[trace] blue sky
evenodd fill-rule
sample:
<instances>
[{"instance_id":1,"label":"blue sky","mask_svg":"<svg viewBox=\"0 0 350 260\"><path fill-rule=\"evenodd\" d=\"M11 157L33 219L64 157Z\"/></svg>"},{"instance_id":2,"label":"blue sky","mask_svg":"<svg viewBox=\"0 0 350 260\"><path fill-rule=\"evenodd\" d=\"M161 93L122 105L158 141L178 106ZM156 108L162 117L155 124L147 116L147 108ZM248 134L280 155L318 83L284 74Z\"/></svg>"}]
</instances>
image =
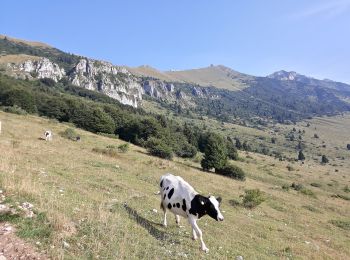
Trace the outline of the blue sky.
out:
<instances>
[{"instance_id":1,"label":"blue sky","mask_svg":"<svg viewBox=\"0 0 350 260\"><path fill-rule=\"evenodd\" d=\"M147 64L162 70L196 68L222 64L244 73L263 76L281 69L292 70L319 78L327 78L350 83L350 0L265 0L229 0L225 1L199 0L171 0L79 1L20 1L22 2L6 0L1 2L0 33L19 38L45 42L65 51L99 59L107 60L118 65L137 66Z\"/></svg>"}]
</instances>

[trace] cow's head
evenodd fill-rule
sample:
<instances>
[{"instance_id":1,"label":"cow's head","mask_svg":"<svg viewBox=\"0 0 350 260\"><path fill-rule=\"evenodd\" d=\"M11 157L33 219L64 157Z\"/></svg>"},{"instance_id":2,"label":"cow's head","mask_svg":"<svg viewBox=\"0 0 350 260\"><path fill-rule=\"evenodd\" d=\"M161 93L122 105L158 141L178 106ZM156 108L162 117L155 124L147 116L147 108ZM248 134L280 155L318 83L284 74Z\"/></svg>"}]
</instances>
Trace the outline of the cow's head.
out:
<instances>
[{"instance_id":1,"label":"cow's head","mask_svg":"<svg viewBox=\"0 0 350 260\"><path fill-rule=\"evenodd\" d=\"M224 219L223 215L221 213L219 208L221 200L221 197L216 198L213 196L209 196L209 200L206 206L207 208L206 210L208 215L214 219L218 221L223 221Z\"/></svg>"}]
</instances>

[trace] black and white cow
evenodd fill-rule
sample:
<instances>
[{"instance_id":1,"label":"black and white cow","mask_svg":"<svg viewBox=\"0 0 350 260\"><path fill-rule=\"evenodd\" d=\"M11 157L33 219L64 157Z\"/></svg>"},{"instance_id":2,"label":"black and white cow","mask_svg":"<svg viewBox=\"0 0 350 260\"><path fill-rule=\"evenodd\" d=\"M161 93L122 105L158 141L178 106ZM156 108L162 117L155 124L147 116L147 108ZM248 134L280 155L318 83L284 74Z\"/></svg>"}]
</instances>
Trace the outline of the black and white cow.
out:
<instances>
[{"instance_id":1,"label":"black and white cow","mask_svg":"<svg viewBox=\"0 0 350 260\"><path fill-rule=\"evenodd\" d=\"M197 235L200 239L201 245L201 249L206 252L209 251L204 242L202 237L202 233L197 224L197 220L206 215L208 215L218 221L223 221L224 218L219 209L219 205L221 201L221 198L216 198L213 196L206 197L199 194L195 191L193 187L182 178L168 173L162 176L160 180L160 185L161 205L160 205L164 212L164 221L163 225L167 227L167 222L166 215L168 210L175 214L176 222L179 226L180 216L187 218L192 227L193 240L197 240Z\"/></svg>"},{"instance_id":2,"label":"black and white cow","mask_svg":"<svg viewBox=\"0 0 350 260\"><path fill-rule=\"evenodd\" d=\"M53 135L51 131L47 130L47 132L46 130L44 134L45 136L45 140L48 141L52 141L52 137Z\"/></svg>"}]
</instances>

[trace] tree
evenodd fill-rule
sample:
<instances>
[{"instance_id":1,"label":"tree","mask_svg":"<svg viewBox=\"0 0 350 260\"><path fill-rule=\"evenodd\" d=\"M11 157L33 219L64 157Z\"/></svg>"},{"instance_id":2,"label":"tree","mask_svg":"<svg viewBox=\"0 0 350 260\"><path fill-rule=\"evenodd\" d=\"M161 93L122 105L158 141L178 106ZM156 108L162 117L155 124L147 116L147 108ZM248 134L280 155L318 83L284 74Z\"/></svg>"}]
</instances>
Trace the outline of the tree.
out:
<instances>
[{"instance_id":1,"label":"tree","mask_svg":"<svg viewBox=\"0 0 350 260\"><path fill-rule=\"evenodd\" d=\"M239 138L236 138L236 147L237 149L241 149L242 147L242 146L241 142Z\"/></svg>"},{"instance_id":2,"label":"tree","mask_svg":"<svg viewBox=\"0 0 350 260\"><path fill-rule=\"evenodd\" d=\"M298 156L298 160L302 160L301 161L305 160L305 157L302 151L303 150L300 150Z\"/></svg>"},{"instance_id":3,"label":"tree","mask_svg":"<svg viewBox=\"0 0 350 260\"><path fill-rule=\"evenodd\" d=\"M34 97L31 92L28 91L24 89L19 89L15 88L17 89L11 89L4 93L4 94L0 99L3 105L8 106L15 106L15 105L23 109L29 113L36 113L37 109Z\"/></svg>"},{"instance_id":4,"label":"tree","mask_svg":"<svg viewBox=\"0 0 350 260\"><path fill-rule=\"evenodd\" d=\"M227 136L226 147L228 154L228 158L232 160L238 160L238 154L237 149L233 143L230 137L228 137Z\"/></svg>"},{"instance_id":5,"label":"tree","mask_svg":"<svg viewBox=\"0 0 350 260\"><path fill-rule=\"evenodd\" d=\"M325 164L329 162L328 158L324 155L322 155L321 161L324 165Z\"/></svg>"},{"instance_id":6,"label":"tree","mask_svg":"<svg viewBox=\"0 0 350 260\"><path fill-rule=\"evenodd\" d=\"M227 154L227 150L225 141L223 137L219 135L214 133L209 133L207 139L207 143L205 148L204 157L202 161L201 160L201 165L204 170L209 170L213 168L217 169L222 168L226 165L228 156Z\"/></svg>"}]
</instances>

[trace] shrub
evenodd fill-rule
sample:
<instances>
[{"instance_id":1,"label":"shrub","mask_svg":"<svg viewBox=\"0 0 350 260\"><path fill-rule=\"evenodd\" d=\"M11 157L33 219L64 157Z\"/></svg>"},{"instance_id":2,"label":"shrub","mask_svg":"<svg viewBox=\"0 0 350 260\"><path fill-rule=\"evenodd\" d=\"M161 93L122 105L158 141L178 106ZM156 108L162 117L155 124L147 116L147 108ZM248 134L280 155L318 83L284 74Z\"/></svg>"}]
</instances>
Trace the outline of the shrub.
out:
<instances>
[{"instance_id":1,"label":"shrub","mask_svg":"<svg viewBox=\"0 0 350 260\"><path fill-rule=\"evenodd\" d=\"M299 191L305 187L301 184L298 184L293 182L290 187L297 191Z\"/></svg>"},{"instance_id":2,"label":"shrub","mask_svg":"<svg viewBox=\"0 0 350 260\"><path fill-rule=\"evenodd\" d=\"M350 144L347 144L346 148L347 146L347 150L350 150Z\"/></svg>"},{"instance_id":3,"label":"shrub","mask_svg":"<svg viewBox=\"0 0 350 260\"><path fill-rule=\"evenodd\" d=\"M221 175L227 176L227 177L243 181L245 180L245 172L239 167L235 165L229 164L228 164L223 167L218 169L215 169L215 173L217 173Z\"/></svg>"},{"instance_id":4,"label":"shrub","mask_svg":"<svg viewBox=\"0 0 350 260\"><path fill-rule=\"evenodd\" d=\"M259 205L264 201L265 201L264 193L262 192L258 189L250 189L245 191L245 195L243 197L243 206L247 208L253 208Z\"/></svg>"},{"instance_id":5,"label":"shrub","mask_svg":"<svg viewBox=\"0 0 350 260\"><path fill-rule=\"evenodd\" d=\"M67 128L66 130L60 133L60 136L67 139L75 141L77 140L78 135L75 130L71 128Z\"/></svg>"},{"instance_id":6,"label":"shrub","mask_svg":"<svg viewBox=\"0 0 350 260\"><path fill-rule=\"evenodd\" d=\"M285 167L289 170L287 171L294 171L294 169L291 165L287 165L287 167Z\"/></svg>"},{"instance_id":7,"label":"shrub","mask_svg":"<svg viewBox=\"0 0 350 260\"><path fill-rule=\"evenodd\" d=\"M18 105L13 105L15 106L8 106L2 107L2 110L5 112L21 115L27 115L27 112L23 109L22 108L17 106Z\"/></svg>"},{"instance_id":8,"label":"shrub","mask_svg":"<svg viewBox=\"0 0 350 260\"><path fill-rule=\"evenodd\" d=\"M126 153L129 149L129 143L124 143L126 144L122 144L118 146L118 150L121 152Z\"/></svg>"},{"instance_id":9,"label":"shrub","mask_svg":"<svg viewBox=\"0 0 350 260\"><path fill-rule=\"evenodd\" d=\"M286 191L288 191L290 187L289 185L285 184L283 186L282 184L282 189Z\"/></svg>"},{"instance_id":10,"label":"shrub","mask_svg":"<svg viewBox=\"0 0 350 260\"><path fill-rule=\"evenodd\" d=\"M316 134L314 134L314 138L318 139L320 137Z\"/></svg>"},{"instance_id":11,"label":"shrub","mask_svg":"<svg viewBox=\"0 0 350 260\"><path fill-rule=\"evenodd\" d=\"M350 189L348 185L346 185L343 190L345 190L343 191L349 193L350 191Z\"/></svg>"},{"instance_id":12,"label":"shrub","mask_svg":"<svg viewBox=\"0 0 350 260\"><path fill-rule=\"evenodd\" d=\"M305 157L302 151L300 149L298 156L298 160L302 160L301 161L305 160Z\"/></svg>"},{"instance_id":13,"label":"shrub","mask_svg":"<svg viewBox=\"0 0 350 260\"><path fill-rule=\"evenodd\" d=\"M300 191L302 194L310 196L315 197L315 195L313 191L309 189L303 188L301 189L300 190Z\"/></svg>"},{"instance_id":14,"label":"shrub","mask_svg":"<svg viewBox=\"0 0 350 260\"><path fill-rule=\"evenodd\" d=\"M321 163L325 164L329 162L328 158L324 155L322 155L321 162Z\"/></svg>"},{"instance_id":15,"label":"shrub","mask_svg":"<svg viewBox=\"0 0 350 260\"><path fill-rule=\"evenodd\" d=\"M146 145L148 152L152 155L162 158L170 160L173 158L173 152L171 148L162 140L154 137L151 137L146 143Z\"/></svg>"},{"instance_id":16,"label":"shrub","mask_svg":"<svg viewBox=\"0 0 350 260\"><path fill-rule=\"evenodd\" d=\"M96 147L92 149L92 151L98 153L112 157L117 157L118 155L117 151L115 149L109 148L96 148Z\"/></svg>"},{"instance_id":17,"label":"shrub","mask_svg":"<svg viewBox=\"0 0 350 260\"><path fill-rule=\"evenodd\" d=\"M350 230L350 220L330 220L329 222L334 225L345 230Z\"/></svg>"},{"instance_id":18,"label":"shrub","mask_svg":"<svg viewBox=\"0 0 350 260\"><path fill-rule=\"evenodd\" d=\"M349 201L350 199L350 197L346 196L347 195L338 194L334 194L330 196L336 198L341 198L341 199Z\"/></svg>"}]
</instances>

